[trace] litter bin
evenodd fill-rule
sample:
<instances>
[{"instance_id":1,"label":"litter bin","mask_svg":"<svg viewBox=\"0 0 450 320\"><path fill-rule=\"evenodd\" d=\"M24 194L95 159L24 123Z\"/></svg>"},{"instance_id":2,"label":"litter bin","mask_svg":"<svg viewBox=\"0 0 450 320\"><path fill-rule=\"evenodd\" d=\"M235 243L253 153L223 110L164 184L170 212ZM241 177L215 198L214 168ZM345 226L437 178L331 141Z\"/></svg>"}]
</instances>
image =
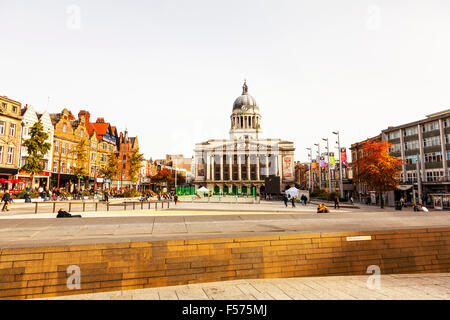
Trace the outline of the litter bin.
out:
<instances>
[{"instance_id":1,"label":"litter bin","mask_svg":"<svg viewBox=\"0 0 450 320\"><path fill-rule=\"evenodd\" d=\"M395 210L402 210L402 205L400 201L396 201L395 204Z\"/></svg>"}]
</instances>

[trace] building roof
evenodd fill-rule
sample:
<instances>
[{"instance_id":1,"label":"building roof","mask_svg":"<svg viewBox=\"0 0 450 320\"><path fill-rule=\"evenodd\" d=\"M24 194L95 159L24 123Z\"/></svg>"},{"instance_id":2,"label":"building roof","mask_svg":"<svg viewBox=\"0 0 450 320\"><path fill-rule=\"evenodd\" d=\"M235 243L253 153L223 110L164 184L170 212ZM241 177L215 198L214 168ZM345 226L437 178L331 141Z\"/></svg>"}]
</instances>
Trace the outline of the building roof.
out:
<instances>
[{"instance_id":1,"label":"building roof","mask_svg":"<svg viewBox=\"0 0 450 320\"><path fill-rule=\"evenodd\" d=\"M244 106L254 107L259 109L259 108L256 101L254 97L249 94L248 93L248 87L245 80L243 87L243 90L242 95L237 98L234 102L233 106L233 110L237 109L241 109Z\"/></svg>"},{"instance_id":2,"label":"building roof","mask_svg":"<svg viewBox=\"0 0 450 320\"><path fill-rule=\"evenodd\" d=\"M391 126L381 131L384 133L395 131L404 128L410 127L416 125L434 121L443 118L448 118L450 115L450 109L445 110L428 115L427 115L425 119L423 119L408 123L396 126Z\"/></svg>"}]
</instances>

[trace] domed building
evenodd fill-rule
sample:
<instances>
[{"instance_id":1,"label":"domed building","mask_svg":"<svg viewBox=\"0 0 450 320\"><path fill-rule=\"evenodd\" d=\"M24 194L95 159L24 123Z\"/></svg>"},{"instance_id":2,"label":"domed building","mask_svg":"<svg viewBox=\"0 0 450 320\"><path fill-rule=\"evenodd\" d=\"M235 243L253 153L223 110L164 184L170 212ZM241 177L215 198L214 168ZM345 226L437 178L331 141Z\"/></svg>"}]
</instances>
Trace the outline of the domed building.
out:
<instances>
[{"instance_id":1,"label":"domed building","mask_svg":"<svg viewBox=\"0 0 450 320\"><path fill-rule=\"evenodd\" d=\"M194 177L194 184L198 187L204 186L216 194L244 194L279 193L271 187L272 192L266 189L266 180L272 180L280 184L278 190L284 190L288 187L294 185L294 146L292 142L275 139L262 138L261 117L260 110L255 98L248 93L248 85L244 82L241 95L234 102L230 118L231 122L229 134L230 139L212 139L195 145Z\"/></svg>"}]
</instances>

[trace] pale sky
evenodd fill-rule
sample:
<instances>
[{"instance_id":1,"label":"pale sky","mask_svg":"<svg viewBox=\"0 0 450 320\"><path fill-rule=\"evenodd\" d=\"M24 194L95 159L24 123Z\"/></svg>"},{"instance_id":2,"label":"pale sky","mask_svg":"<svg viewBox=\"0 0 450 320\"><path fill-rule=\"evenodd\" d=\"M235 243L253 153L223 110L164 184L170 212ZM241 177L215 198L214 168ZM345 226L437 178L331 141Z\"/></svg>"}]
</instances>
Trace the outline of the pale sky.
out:
<instances>
[{"instance_id":1,"label":"pale sky","mask_svg":"<svg viewBox=\"0 0 450 320\"><path fill-rule=\"evenodd\" d=\"M128 128L130 136L138 136L141 149L146 158L162 158L166 153L192 156L194 144L211 139L228 138L233 101L241 94L243 81L247 79L249 92L258 102L262 116L263 137L284 139L295 142L295 160L307 161L307 148L320 141L324 151L322 138L329 137L332 146L335 140L332 130L341 131L341 146L349 147L353 143L375 135L387 127L421 119L428 114L450 108L450 0L378 0L266 1L258 0L112 1L50 0L44 1L0 0L0 94L55 114L66 107L76 115L80 109L89 109L92 118L103 117L121 130Z\"/></svg>"}]
</instances>

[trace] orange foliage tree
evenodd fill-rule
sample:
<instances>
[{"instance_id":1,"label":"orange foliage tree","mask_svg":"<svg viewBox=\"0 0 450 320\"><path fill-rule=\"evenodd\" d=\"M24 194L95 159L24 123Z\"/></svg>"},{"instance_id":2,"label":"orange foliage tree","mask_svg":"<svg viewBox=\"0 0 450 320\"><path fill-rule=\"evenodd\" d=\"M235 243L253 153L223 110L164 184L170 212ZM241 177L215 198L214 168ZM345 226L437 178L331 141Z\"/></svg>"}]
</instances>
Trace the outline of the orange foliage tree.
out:
<instances>
[{"instance_id":1,"label":"orange foliage tree","mask_svg":"<svg viewBox=\"0 0 450 320\"><path fill-rule=\"evenodd\" d=\"M381 209L384 207L384 203L382 195L385 192L393 190L398 184L398 180L404 160L390 155L388 150L391 146L391 144L385 141L374 140L366 142L362 147L362 156L354 162L354 165L357 169L353 178L359 181L359 183L366 184L368 188L376 192L379 196Z\"/></svg>"}]
</instances>

